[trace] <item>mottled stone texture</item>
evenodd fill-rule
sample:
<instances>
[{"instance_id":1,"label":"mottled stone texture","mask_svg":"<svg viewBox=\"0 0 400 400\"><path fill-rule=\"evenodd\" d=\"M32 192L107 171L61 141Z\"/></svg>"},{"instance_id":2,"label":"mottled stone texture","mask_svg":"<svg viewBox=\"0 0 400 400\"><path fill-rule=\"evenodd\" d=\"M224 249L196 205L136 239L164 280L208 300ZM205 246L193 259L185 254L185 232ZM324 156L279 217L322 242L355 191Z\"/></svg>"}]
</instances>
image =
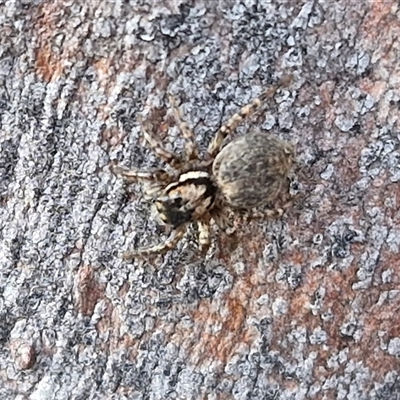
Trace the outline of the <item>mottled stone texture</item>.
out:
<instances>
[{"instance_id":1,"label":"mottled stone texture","mask_svg":"<svg viewBox=\"0 0 400 400\"><path fill-rule=\"evenodd\" d=\"M0 398L21 400L108 399L400 399L400 212L399 121L400 109L400 5L394 1L161 0L101 1L64 0L40 1L13 0L0 4ZM126 187L109 172L112 164L146 168L157 165L158 159L144 147L138 117L140 113L171 150L183 146L168 106L168 93L175 94L203 152L220 122L285 74L293 74L293 83L236 132L244 135L253 124L296 144L298 161L295 171L301 198L280 221L236 222L238 233L233 240L218 234L212 252L205 260L196 260L193 231L168 255L127 264L118 256L123 250L160 241L165 233L152 217L139 186Z\"/></svg>"}]
</instances>

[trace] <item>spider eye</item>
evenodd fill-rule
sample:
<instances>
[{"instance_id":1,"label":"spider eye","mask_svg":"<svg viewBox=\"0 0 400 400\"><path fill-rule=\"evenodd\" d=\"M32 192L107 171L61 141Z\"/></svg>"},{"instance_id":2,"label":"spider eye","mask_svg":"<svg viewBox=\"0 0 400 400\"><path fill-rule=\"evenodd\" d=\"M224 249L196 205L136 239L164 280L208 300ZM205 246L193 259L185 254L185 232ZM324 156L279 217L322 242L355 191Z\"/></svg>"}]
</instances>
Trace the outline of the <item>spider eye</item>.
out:
<instances>
[{"instance_id":1,"label":"spider eye","mask_svg":"<svg viewBox=\"0 0 400 400\"><path fill-rule=\"evenodd\" d=\"M186 210L183 206L183 202L181 197L171 197L165 196L156 200L155 205L160 218L164 223L172 225L176 228L191 220L192 218L192 213L190 210Z\"/></svg>"}]
</instances>

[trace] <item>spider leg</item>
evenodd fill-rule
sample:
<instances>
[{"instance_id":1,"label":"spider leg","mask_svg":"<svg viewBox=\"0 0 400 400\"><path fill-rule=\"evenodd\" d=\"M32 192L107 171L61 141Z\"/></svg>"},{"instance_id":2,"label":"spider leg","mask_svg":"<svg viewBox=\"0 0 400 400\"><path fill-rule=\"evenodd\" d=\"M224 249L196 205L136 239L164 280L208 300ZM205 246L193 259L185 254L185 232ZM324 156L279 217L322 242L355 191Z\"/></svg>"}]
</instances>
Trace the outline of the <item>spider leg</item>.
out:
<instances>
[{"instance_id":1,"label":"spider leg","mask_svg":"<svg viewBox=\"0 0 400 400\"><path fill-rule=\"evenodd\" d=\"M183 160L179 156L172 152L166 149L163 145L160 140L157 139L147 132L143 125L142 119L140 118L142 125L143 136L151 149L155 154L169 164L172 168L176 169L180 169L181 165L183 164Z\"/></svg>"},{"instance_id":2,"label":"spider leg","mask_svg":"<svg viewBox=\"0 0 400 400\"><path fill-rule=\"evenodd\" d=\"M116 175L121 177L126 181L130 183L136 182L140 180L166 182L170 183L176 177L163 169L156 169L149 171L131 170L125 167L112 165L110 168L112 172Z\"/></svg>"},{"instance_id":3,"label":"spider leg","mask_svg":"<svg viewBox=\"0 0 400 400\"><path fill-rule=\"evenodd\" d=\"M199 158L198 157L199 152L198 148L193 131L189 127L187 123L183 120L182 113L176 104L176 100L173 96L169 96L169 101L172 107L174 114L175 119L178 124L179 128L182 133L185 140L185 157L186 161L188 161Z\"/></svg>"},{"instance_id":4,"label":"spider leg","mask_svg":"<svg viewBox=\"0 0 400 400\"><path fill-rule=\"evenodd\" d=\"M258 98L254 99L248 104L241 108L239 112L234 114L226 123L226 124L220 127L216 133L214 138L211 142L208 148L208 152L213 158L218 153L220 149L225 138L234 131L239 124L246 118L252 114L262 105L264 101L271 99L279 88L283 86L287 86L290 82L292 76L284 76L280 83L279 83L270 87L261 94Z\"/></svg>"},{"instance_id":5,"label":"spider leg","mask_svg":"<svg viewBox=\"0 0 400 400\"><path fill-rule=\"evenodd\" d=\"M277 208L275 209L270 209L258 210L254 209L248 210L241 212L241 217L244 221L248 221L256 219L277 219L281 217L285 211L281 208Z\"/></svg>"},{"instance_id":6,"label":"spider leg","mask_svg":"<svg viewBox=\"0 0 400 400\"><path fill-rule=\"evenodd\" d=\"M288 209L292 206L297 196L293 196L288 199L286 198L284 203L278 205L274 208L269 208L258 210L260 209L242 210L241 215L242 218L247 221L255 219L277 219L281 217L285 212Z\"/></svg>"},{"instance_id":7,"label":"spider leg","mask_svg":"<svg viewBox=\"0 0 400 400\"><path fill-rule=\"evenodd\" d=\"M235 232L235 228L233 224L233 221L230 220L230 215L227 214L226 209L222 209L218 207L214 207L212 214L211 213L212 218L217 225L221 231L225 232L227 235L231 235Z\"/></svg>"},{"instance_id":8,"label":"spider leg","mask_svg":"<svg viewBox=\"0 0 400 400\"><path fill-rule=\"evenodd\" d=\"M252 113L261 105L261 101L257 98L255 99L249 104L243 107L239 112L234 114L227 122L226 124L220 127L216 134L214 138L211 142L208 148L208 153L214 157L218 153L220 149L224 139L235 130L235 129L246 117Z\"/></svg>"},{"instance_id":9,"label":"spider leg","mask_svg":"<svg viewBox=\"0 0 400 400\"><path fill-rule=\"evenodd\" d=\"M129 261L137 257L143 257L152 254L163 254L174 248L183 236L186 230L186 225L185 225L173 230L168 238L163 242L153 246L145 247L124 253L123 257L125 261Z\"/></svg>"},{"instance_id":10,"label":"spider leg","mask_svg":"<svg viewBox=\"0 0 400 400\"><path fill-rule=\"evenodd\" d=\"M199 239L200 252L202 256L205 256L211 244L211 235L209 222L201 221L197 222L199 234Z\"/></svg>"}]
</instances>

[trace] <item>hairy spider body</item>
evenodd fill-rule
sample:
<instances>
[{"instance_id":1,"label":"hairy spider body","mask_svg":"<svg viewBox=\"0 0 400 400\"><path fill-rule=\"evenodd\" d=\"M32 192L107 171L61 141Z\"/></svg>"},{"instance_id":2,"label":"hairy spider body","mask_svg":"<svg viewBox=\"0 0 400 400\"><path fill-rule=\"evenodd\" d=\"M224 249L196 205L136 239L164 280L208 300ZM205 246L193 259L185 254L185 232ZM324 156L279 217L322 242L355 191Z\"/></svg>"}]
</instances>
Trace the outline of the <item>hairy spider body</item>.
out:
<instances>
[{"instance_id":1,"label":"hairy spider body","mask_svg":"<svg viewBox=\"0 0 400 400\"><path fill-rule=\"evenodd\" d=\"M216 157L212 167L213 175L219 189L226 201L231 207L239 209L249 209L262 206L275 200L282 192L288 182L287 178L293 162L294 149L292 145L273 136L264 134L260 132L246 134L226 145Z\"/></svg>"},{"instance_id":2,"label":"hairy spider body","mask_svg":"<svg viewBox=\"0 0 400 400\"><path fill-rule=\"evenodd\" d=\"M205 255L210 245L210 224L212 219L223 231L228 227L227 215L232 211L244 211L254 215L270 217L279 217L291 204L293 200L288 199L288 175L293 162L294 146L274 136L257 131L238 137L222 148L223 141L236 127L241 122L261 105L263 100L271 98L279 86L270 88L228 120L227 124L220 127L210 145L204 160L199 160L197 146L194 139L194 134L182 120L180 112L174 105L174 100L170 99L173 106L174 114L186 142L183 156L170 152L157 140L144 130L144 137L153 151L171 167L172 171L159 169L147 172L131 170L116 166L112 167L113 172L129 182L141 180L150 181L150 186L147 191L147 196L153 200L159 217L162 222L172 227L172 232L166 240L158 245L141 248L124 254L124 258L128 259L153 253L163 253L175 247L186 231L188 224L196 222L199 233L199 242L201 254ZM270 207L260 213L254 210L267 205ZM285 199L284 203L278 201L279 197Z\"/></svg>"}]
</instances>

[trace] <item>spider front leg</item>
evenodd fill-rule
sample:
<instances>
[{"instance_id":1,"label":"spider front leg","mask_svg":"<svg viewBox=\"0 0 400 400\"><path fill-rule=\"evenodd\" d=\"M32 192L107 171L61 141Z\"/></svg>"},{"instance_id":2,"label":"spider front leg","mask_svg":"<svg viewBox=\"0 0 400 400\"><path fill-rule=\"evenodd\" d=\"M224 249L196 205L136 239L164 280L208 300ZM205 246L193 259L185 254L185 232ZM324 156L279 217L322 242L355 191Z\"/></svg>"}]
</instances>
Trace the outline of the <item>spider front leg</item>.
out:
<instances>
[{"instance_id":1,"label":"spider front leg","mask_svg":"<svg viewBox=\"0 0 400 400\"><path fill-rule=\"evenodd\" d=\"M198 236L200 251L201 256L205 256L211 244L211 235L209 222L198 221L197 223L199 236Z\"/></svg>"},{"instance_id":2,"label":"spider front leg","mask_svg":"<svg viewBox=\"0 0 400 400\"><path fill-rule=\"evenodd\" d=\"M169 96L169 101L172 107L174 114L175 120L178 124L179 128L182 133L185 140L185 157L186 161L197 159L199 152L198 148L193 131L189 127L187 123L183 119L182 114L179 108L177 107L175 98L173 96Z\"/></svg>"},{"instance_id":3,"label":"spider front leg","mask_svg":"<svg viewBox=\"0 0 400 400\"><path fill-rule=\"evenodd\" d=\"M111 166L111 171L116 175L122 177L126 181L130 183L136 182L141 180L152 181L157 181L161 182L168 183L175 179L175 175L172 175L163 169L156 169L149 171L131 170L125 167L119 166Z\"/></svg>"},{"instance_id":4,"label":"spider front leg","mask_svg":"<svg viewBox=\"0 0 400 400\"><path fill-rule=\"evenodd\" d=\"M135 250L124 253L123 257L125 261L130 261L137 257L144 257L153 254L163 254L174 248L177 244L182 238L186 230L186 224L180 227L173 230L168 238L163 242L153 246L145 247Z\"/></svg>"},{"instance_id":5,"label":"spider front leg","mask_svg":"<svg viewBox=\"0 0 400 400\"><path fill-rule=\"evenodd\" d=\"M144 181L147 183L143 186L144 198L145 200L150 201L156 197L160 193L163 188L169 184L177 179L178 175L177 173L172 173L168 172L163 169L154 169L149 171L131 170L127 168L119 166L111 166L111 171L116 175L120 177L125 181L129 183L134 183L140 181Z\"/></svg>"}]
</instances>

